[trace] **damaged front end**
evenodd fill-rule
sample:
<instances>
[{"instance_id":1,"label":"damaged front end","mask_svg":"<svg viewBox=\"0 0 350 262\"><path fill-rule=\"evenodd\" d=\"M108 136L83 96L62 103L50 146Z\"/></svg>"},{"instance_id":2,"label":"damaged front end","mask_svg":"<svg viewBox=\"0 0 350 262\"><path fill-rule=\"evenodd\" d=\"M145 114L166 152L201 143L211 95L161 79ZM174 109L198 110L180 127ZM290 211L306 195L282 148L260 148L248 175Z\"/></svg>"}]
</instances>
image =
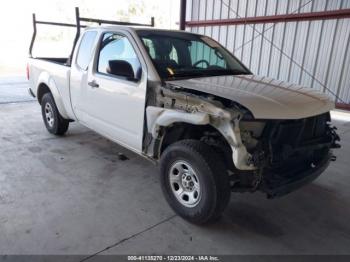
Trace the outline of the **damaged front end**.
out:
<instances>
[{"instance_id":1,"label":"damaged front end","mask_svg":"<svg viewBox=\"0 0 350 262\"><path fill-rule=\"evenodd\" d=\"M317 178L328 166L330 162L336 159L332 153L332 149L341 147L338 143L339 137L336 133L336 128L330 125L330 112L315 116L297 120L245 120L241 121L241 131L243 134L243 142L247 147L252 156L254 164L259 167L260 173L260 178L259 185L255 188L266 193L269 198L279 197L293 191ZM236 172L236 179L233 190L238 191L246 191L250 188L253 188L254 174Z\"/></svg>"},{"instance_id":2,"label":"damaged front end","mask_svg":"<svg viewBox=\"0 0 350 262\"><path fill-rule=\"evenodd\" d=\"M162 143L162 139L165 135L164 130L170 126L177 123L185 123L193 125L210 126L216 129L230 146L231 150L233 164L239 169L244 170L256 170L257 168L251 160L252 156L248 152L242 141L239 127L239 123L245 113L244 109L236 108L226 108L221 101L217 100L213 97L204 96L200 96L177 90L164 88L162 91L162 97L157 99L161 102L161 106L150 106L146 107L148 132L152 134L153 139L160 140L157 144ZM203 137L198 138L201 140L210 140L212 135L203 132ZM156 157L156 152L160 150L148 150Z\"/></svg>"},{"instance_id":3,"label":"damaged front end","mask_svg":"<svg viewBox=\"0 0 350 262\"><path fill-rule=\"evenodd\" d=\"M167 136L174 136L173 140L188 138L193 138L201 140L212 146L214 150L220 153L225 160L230 179L232 191L241 192L252 192L259 190L266 193L270 198L284 195L315 179L326 169L330 161L335 160L331 149L341 147L337 142L340 138L336 133L335 128L330 126L330 113L325 113L317 116L296 120L258 120L253 117L249 110L233 102L203 93L187 92L184 89L169 85L162 89L155 105L147 105L146 111L148 132L151 137L144 151L149 157L159 159L162 149L167 142Z\"/></svg>"},{"instance_id":4,"label":"damaged front end","mask_svg":"<svg viewBox=\"0 0 350 262\"><path fill-rule=\"evenodd\" d=\"M341 147L338 143L339 137L336 133L336 128L331 126L330 121L330 113L328 112L323 114L298 120L273 121L271 120L266 122L261 146L267 154L264 170L262 175L263 179L259 189L267 194L269 198L281 196L288 193L317 178L328 166L330 161L335 161L336 157L332 154L332 149Z\"/></svg>"}]
</instances>

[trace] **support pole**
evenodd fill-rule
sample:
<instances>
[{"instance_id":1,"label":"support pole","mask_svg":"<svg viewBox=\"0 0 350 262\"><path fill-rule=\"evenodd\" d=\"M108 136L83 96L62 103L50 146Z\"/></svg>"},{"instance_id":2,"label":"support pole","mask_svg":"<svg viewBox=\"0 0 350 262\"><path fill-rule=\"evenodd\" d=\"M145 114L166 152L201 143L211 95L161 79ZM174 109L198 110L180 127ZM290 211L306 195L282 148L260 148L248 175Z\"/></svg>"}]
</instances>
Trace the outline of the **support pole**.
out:
<instances>
[{"instance_id":1,"label":"support pole","mask_svg":"<svg viewBox=\"0 0 350 262\"><path fill-rule=\"evenodd\" d=\"M36 23L36 17L34 13L32 14L33 24L33 33L29 49L29 57L32 57L32 51L33 47L37 32Z\"/></svg>"},{"instance_id":2,"label":"support pole","mask_svg":"<svg viewBox=\"0 0 350 262\"><path fill-rule=\"evenodd\" d=\"M181 1L180 4L180 30L185 30L186 22L186 14L187 0L179 0Z\"/></svg>"},{"instance_id":3,"label":"support pole","mask_svg":"<svg viewBox=\"0 0 350 262\"><path fill-rule=\"evenodd\" d=\"M80 17L79 8L77 7L75 7L76 24L77 32L76 30L76 35L74 40L72 50L69 59L68 64L71 65L75 48L80 36L81 28L80 21Z\"/></svg>"}]
</instances>

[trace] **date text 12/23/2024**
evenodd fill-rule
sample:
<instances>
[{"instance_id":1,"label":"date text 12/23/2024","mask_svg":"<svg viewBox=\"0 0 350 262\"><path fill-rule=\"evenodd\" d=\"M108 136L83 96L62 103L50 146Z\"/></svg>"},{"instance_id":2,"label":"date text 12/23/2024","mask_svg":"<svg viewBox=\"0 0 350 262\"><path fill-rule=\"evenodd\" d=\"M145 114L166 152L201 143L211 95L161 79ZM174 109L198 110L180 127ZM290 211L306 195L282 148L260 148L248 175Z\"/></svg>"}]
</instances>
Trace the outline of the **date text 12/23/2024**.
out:
<instances>
[{"instance_id":1,"label":"date text 12/23/2024","mask_svg":"<svg viewBox=\"0 0 350 262\"><path fill-rule=\"evenodd\" d=\"M164 256L160 255L156 255L152 256L153 255L148 256L144 256L140 255L141 256L128 256L127 259L129 261L221 261L219 257L217 256L205 255L191 256L193 255L188 256L184 256L180 255L181 256L172 255L168 255Z\"/></svg>"}]
</instances>

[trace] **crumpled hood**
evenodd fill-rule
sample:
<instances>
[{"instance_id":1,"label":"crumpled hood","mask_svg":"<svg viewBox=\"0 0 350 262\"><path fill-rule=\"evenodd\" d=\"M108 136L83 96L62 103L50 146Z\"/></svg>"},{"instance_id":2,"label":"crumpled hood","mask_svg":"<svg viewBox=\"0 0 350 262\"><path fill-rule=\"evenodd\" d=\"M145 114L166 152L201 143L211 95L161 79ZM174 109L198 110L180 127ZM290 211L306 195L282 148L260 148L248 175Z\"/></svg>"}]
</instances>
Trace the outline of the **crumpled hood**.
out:
<instances>
[{"instance_id":1,"label":"crumpled hood","mask_svg":"<svg viewBox=\"0 0 350 262\"><path fill-rule=\"evenodd\" d=\"M183 80L167 81L168 84L173 85L192 90L200 91L217 96L229 99L238 103L250 110L256 119L298 119L318 115L329 111L334 108L334 104L327 95L323 94L316 90L299 86L281 81L270 79L265 77L249 75L238 75L236 76L223 76L196 78Z\"/></svg>"}]
</instances>

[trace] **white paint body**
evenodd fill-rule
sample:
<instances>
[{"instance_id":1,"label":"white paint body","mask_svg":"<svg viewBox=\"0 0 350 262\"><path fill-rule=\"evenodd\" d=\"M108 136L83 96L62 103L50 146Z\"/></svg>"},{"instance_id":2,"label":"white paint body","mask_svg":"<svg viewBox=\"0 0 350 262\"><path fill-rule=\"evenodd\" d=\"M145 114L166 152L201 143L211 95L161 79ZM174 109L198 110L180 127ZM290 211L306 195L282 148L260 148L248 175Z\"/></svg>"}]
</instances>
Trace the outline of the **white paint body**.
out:
<instances>
[{"instance_id":1,"label":"white paint body","mask_svg":"<svg viewBox=\"0 0 350 262\"><path fill-rule=\"evenodd\" d=\"M44 83L51 90L60 113L64 118L76 120L106 137L138 153L143 155L143 140L146 110L145 105L146 100L147 80L161 84L159 76L148 54L137 35L135 29L127 27L114 26L87 29L97 31L98 35L95 45L94 54L87 71L81 70L76 64L76 51L73 57L71 67L39 59L29 59L30 83L32 92L37 95L39 86ZM245 76L227 76L199 78L184 80L170 81L171 84L187 89L197 90L230 99L242 105L251 111L255 118L266 119L297 119L317 115L331 110L334 105L328 97L316 91L282 82L261 77L243 75ZM100 74L96 70L97 54L97 43L104 32L124 33L131 43L140 61L142 69L142 78L138 83ZM160 119L152 119L152 123L164 125L182 121L197 124L208 124L208 116L202 115L195 117L184 117L189 113L173 114L166 109L159 112ZM87 84L94 80L99 84L99 88L93 88ZM156 134L156 130L148 130L148 132ZM238 159L243 158L238 154L234 159ZM79 41L76 49L79 49Z\"/></svg>"},{"instance_id":2,"label":"white paint body","mask_svg":"<svg viewBox=\"0 0 350 262\"><path fill-rule=\"evenodd\" d=\"M327 112L334 108L334 102L331 101L328 96L310 88L303 87L285 82L258 76L248 75L240 75L238 76L219 76L199 78L184 80L171 81L170 83L185 88L196 90L226 98L234 101L242 105L251 111L254 117L258 119L299 119L317 115L323 113Z\"/></svg>"},{"instance_id":3,"label":"white paint body","mask_svg":"<svg viewBox=\"0 0 350 262\"><path fill-rule=\"evenodd\" d=\"M37 96L39 87L42 83L48 86L54 97L57 106L62 116L79 122L106 137L138 153L142 153L142 146L147 79L152 77L152 73L148 73L150 61L145 58L144 50L142 50L140 41L133 30L129 30L125 27L108 27L104 28L92 28L87 30L97 31L98 34L95 42L94 54L90 63L88 70L83 70L77 65L76 60L77 52L75 51L73 56L71 68L67 66L40 59L29 59L30 83L30 87L33 93ZM101 37L106 32L113 32L120 33L127 36L138 56L142 69L142 75L141 80L136 83L134 82L98 73L96 69L97 57L96 47ZM99 88L93 88L87 84L92 81L96 81L99 85ZM81 37L77 44L76 50L78 50L81 39Z\"/></svg>"}]
</instances>

